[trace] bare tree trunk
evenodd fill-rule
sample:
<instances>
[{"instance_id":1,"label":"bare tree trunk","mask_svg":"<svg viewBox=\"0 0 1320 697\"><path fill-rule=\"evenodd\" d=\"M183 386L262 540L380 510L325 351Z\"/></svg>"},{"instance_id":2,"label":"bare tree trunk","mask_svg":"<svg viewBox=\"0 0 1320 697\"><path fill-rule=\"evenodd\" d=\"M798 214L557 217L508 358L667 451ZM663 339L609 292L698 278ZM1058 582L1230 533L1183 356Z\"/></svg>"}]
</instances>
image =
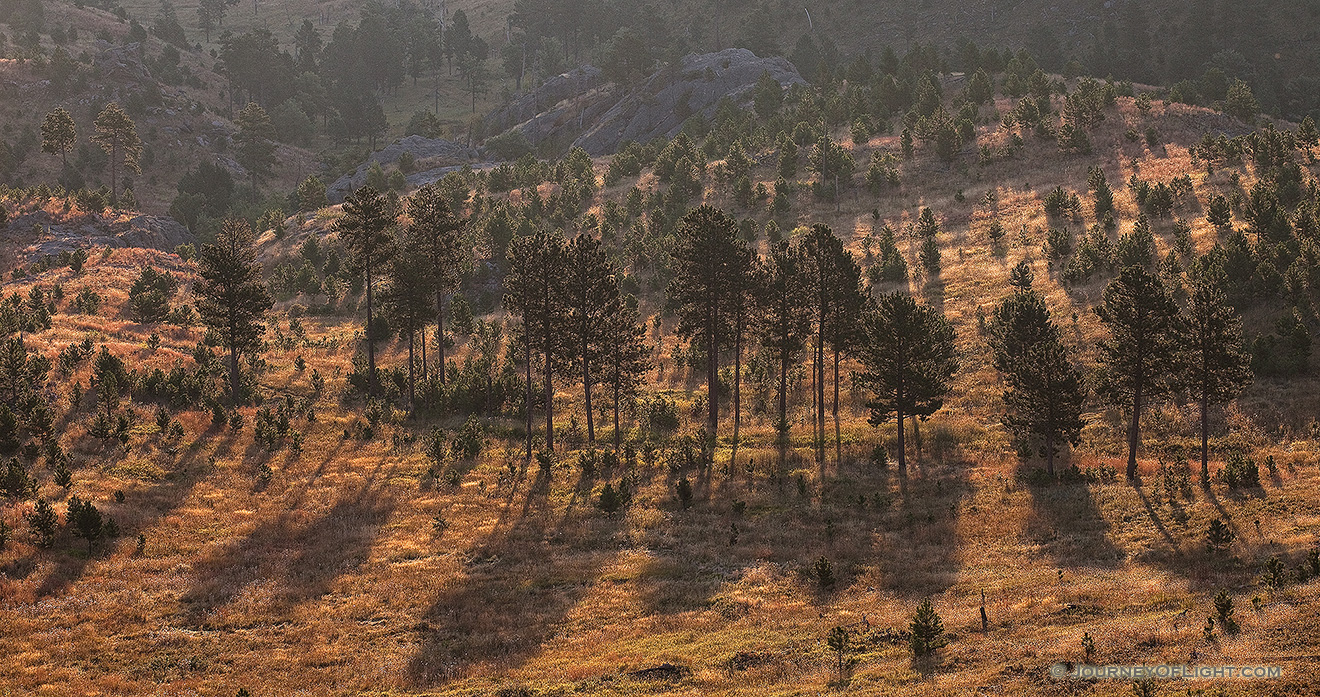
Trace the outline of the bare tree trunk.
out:
<instances>
[{"instance_id":1,"label":"bare tree trunk","mask_svg":"<svg viewBox=\"0 0 1320 697\"><path fill-rule=\"evenodd\" d=\"M525 351L525 374L526 402L525 406L526 426L526 456L529 461L532 457L532 437L533 427L532 404L532 377L530 336L524 335ZM524 324L524 334L528 330Z\"/></svg>"},{"instance_id":2,"label":"bare tree trunk","mask_svg":"<svg viewBox=\"0 0 1320 697\"><path fill-rule=\"evenodd\" d=\"M1200 400L1201 455L1201 476L1202 484L1208 487L1210 482L1208 470L1208 396L1203 394Z\"/></svg>"},{"instance_id":3,"label":"bare tree trunk","mask_svg":"<svg viewBox=\"0 0 1320 697\"><path fill-rule=\"evenodd\" d=\"M839 352L836 347L833 353L834 372L833 381L833 398L832 409L835 428L836 452L836 466L841 467L841 430L839 412Z\"/></svg>"},{"instance_id":4,"label":"bare tree trunk","mask_svg":"<svg viewBox=\"0 0 1320 697\"><path fill-rule=\"evenodd\" d=\"M898 433L898 460L900 477L906 477L907 471L906 464L905 441L905 432L904 415L900 407L897 411Z\"/></svg>"},{"instance_id":5,"label":"bare tree trunk","mask_svg":"<svg viewBox=\"0 0 1320 697\"><path fill-rule=\"evenodd\" d=\"M421 370L421 379L424 384L428 381L427 341L425 323L420 329L421 336L420 336L421 358L420 364Z\"/></svg>"},{"instance_id":6,"label":"bare tree trunk","mask_svg":"<svg viewBox=\"0 0 1320 697\"><path fill-rule=\"evenodd\" d=\"M446 377L445 357L444 314L444 298L442 292L437 291L436 295L437 313L437 369L441 385L445 385Z\"/></svg>"},{"instance_id":7,"label":"bare tree trunk","mask_svg":"<svg viewBox=\"0 0 1320 697\"><path fill-rule=\"evenodd\" d=\"M1131 421L1129 427L1128 440L1129 452L1126 473L1127 479L1132 480L1137 477L1137 451L1139 439L1139 422L1142 405L1142 399L1141 388L1134 390L1134 400Z\"/></svg>"},{"instance_id":8,"label":"bare tree trunk","mask_svg":"<svg viewBox=\"0 0 1320 697\"><path fill-rule=\"evenodd\" d=\"M374 343L372 335L373 314L372 276L370 259L368 258L365 265L366 283L367 317L366 336L368 359L368 390L370 395L375 396L377 389L377 379Z\"/></svg>"}]
</instances>

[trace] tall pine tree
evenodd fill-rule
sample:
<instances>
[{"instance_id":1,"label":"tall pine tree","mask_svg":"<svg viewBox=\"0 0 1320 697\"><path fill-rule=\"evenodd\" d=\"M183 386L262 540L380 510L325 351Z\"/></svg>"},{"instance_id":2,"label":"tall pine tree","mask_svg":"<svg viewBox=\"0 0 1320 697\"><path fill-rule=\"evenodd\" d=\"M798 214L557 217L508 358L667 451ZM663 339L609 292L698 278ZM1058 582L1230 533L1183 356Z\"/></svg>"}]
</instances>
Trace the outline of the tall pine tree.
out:
<instances>
[{"instance_id":1,"label":"tall pine tree","mask_svg":"<svg viewBox=\"0 0 1320 697\"><path fill-rule=\"evenodd\" d=\"M335 225L335 229L365 275L365 285L367 317L365 330L367 347L369 392L374 395L378 384L375 356L373 281L376 271L389 260L393 247L393 230L396 220L395 206L384 194L370 186L365 186L346 198L342 206L342 216Z\"/></svg>"},{"instance_id":2,"label":"tall pine tree","mask_svg":"<svg viewBox=\"0 0 1320 697\"><path fill-rule=\"evenodd\" d=\"M257 260L253 233L248 223L242 220L230 220L225 222L214 243L203 245L198 256L198 271L202 281L194 287L197 310L204 324L220 338L221 342L229 351L231 397L237 405L241 395L239 364L240 354L256 350L266 329L263 319L274 304L262 276L262 269Z\"/></svg>"},{"instance_id":3,"label":"tall pine tree","mask_svg":"<svg viewBox=\"0 0 1320 697\"><path fill-rule=\"evenodd\" d=\"M94 131L91 140L102 148L109 157L109 166L112 178L112 201L118 201L118 173L121 168L127 171L140 172L139 161L143 148L134 123L127 113L115 102L110 102L100 113L94 122Z\"/></svg>"},{"instance_id":4,"label":"tall pine tree","mask_svg":"<svg viewBox=\"0 0 1320 697\"><path fill-rule=\"evenodd\" d=\"M611 320L622 311L620 292L614 270L599 240L587 234L580 234L567 245L566 254L565 276L563 280L566 320L563 328L566 345L565 363L575 369L582 381L587 424L588 442L595 444L594 412L592 406L592 387L601 380L600 368L609 332L613 330Z\"/></svg>"},{"instance_id":5,"label":"tall pine tree","mask_svg":"<svg viewBox=\"0 0 1320 697\"><path fill-rule=\"evenodd\" d=\"M444 320L445 307L444 298L457 287L463 265L470 261L471 249L465 249L463 232L466 223L453 212L440 188L433 183L418 189L408 200L406 209L409 220L408 235L418 243L417 251L424 256L430 267L430 278L435 296L434 307L436 313L437 361L439 379L442 386L446 379ZM425 328L422 332L423 354L423 373L425 376Z\"/></svg>"},{"instance_id":6,"label":"tall pine tree","mask_svg":"<svg viewBox=\"0 0 1320 697\"><path fill-rule=\"evenodd\" d=\"M1201 475L1203 483L1209 483L1208 455L1209 407L1230 401L1251 382L1250 356L1244 347L1241 319L1229 304L1222 288L1224 281L1223 272L1219 267L1203 260L1193 271L1192 294L1176 325L1177 369L1175 380L1178 387L1187 392L1198 405L1201 442Z\"/></svg>"},{"instance_id":7,"label":"tall pine tree","mask_svg":"<svg viewBox=\"0 0 1320 697\"><path fill-rule=\"evenodd\" d=\"M644 376L652 367L651 350L645 339L645 323L641 321L635 308L626 302L619 312L609 318L609 327L602 349L601 383L609 389L612 399L614 435L614 446L616 453L621 447L622 433L620 423L620 410L624 399L635 396Z\"/></svg>"},{"instance_id":8,"label":"tall pine tree","mask_svg":"<svg viewBox=\"0 0 1320 697\"><path fill-rule=\"evenodd\" d=\"M728 279L732 264L737 260L737 223L724 212L709 205L703 205L689 212L680 223L677 247L674 251L674 274L667 291L669 299L677 306L680 320L678 334L699 342L706 353L708 410L707 421L707 445L713 449L718 426L718 374L720 350L728 339L727 313L730 291Z\"/></svg>"},{"instance_id":9,"label":"tall pine tree","mask_svg":"<svg viewBox=\"0 0 1320 697\"><path fill-rule=\"evenodd\" d=\"M536 352L542 358L543 378L543 394L546 422L546 448L552 452L554 448L553 407L553 369L566 351L563 329L566 318L564 283L568 255L564 237L542 230L535 234L513 239L509 249L510 271L505 281L505 307L521 318L527 364L528 453L530 457L531 409L531 371L532 353Z\"/></svg>"},{"instance_id":10,"label":"tall pine tree","mask_svg":"<svg viewBox=\"0 0 1320 697\"><path fill-rule=\"evenodd\" d=\"M809 290L804 282L803 268L806 263L800 248L782 240L772 246L764 266L764 274L760 289L758 322L756 329L761 345L772 352L778 365L777 410L776 428L782 440L787 437L789 428L787 416L787 383L789 370L805 346L810 330L811 319Z\"/></svg>"},{"instance_id":11,"label":"tall pine tree","mask_svg":"<svg viewBox=\"0 0 1320 697\"><path fill-rule=\"evenodd\" d=\"M997 307L989 327L994 366L1005 376L1008 385L1003 396L1008 410L1003 421L1021 445L1038 450L1046 459L1048 473L1053 476L1055 459L1060 443L1078 443L1083 423L1081 417L1085 394L1081 370L1068 357L1068 350L1062 343L1060 334L1040 293L1032 289L1029 267L1021 263L1014 271L1015 293Z\"/></svg>"},{"instance_id":12,"label":"tall pine tree","mask_svg":"<svg viewBox=\"0 0 1320 697\"><path fill-rule=\"evenodd\" d=\"M952 377L959 367L952 325L942 314L927 305L919 304L906 293L894 292L880 296L874 308L864 315L863 324L866 339L857 350L865 369L857 383L873 393L868 405L871 411L870 424L878 425L896 416L898 428L898 455L900 475L906 476L904 421L906 417L925 418L938 411L951 387Z\"/></svg>"},{"instance_id":13,"label":"tall pine tree","mask_svg":"<svg viewBox=\"0 0 1320 697\"><path fill-rule=\"evenodd\" d=\"M1100 392L1110 404L1127 410L1129 415L1127 477L1134 480L1137 476L1137 452L1140 440L1140 418L1145 408L1168 394L1174 366L1173 335L1177 306L1160 279L1139 266L1126 266L1104 290L1101 304L1095 311L1112 336L1101 344L1103 370L1100 375Z\"/></svg>"}]
</instances>

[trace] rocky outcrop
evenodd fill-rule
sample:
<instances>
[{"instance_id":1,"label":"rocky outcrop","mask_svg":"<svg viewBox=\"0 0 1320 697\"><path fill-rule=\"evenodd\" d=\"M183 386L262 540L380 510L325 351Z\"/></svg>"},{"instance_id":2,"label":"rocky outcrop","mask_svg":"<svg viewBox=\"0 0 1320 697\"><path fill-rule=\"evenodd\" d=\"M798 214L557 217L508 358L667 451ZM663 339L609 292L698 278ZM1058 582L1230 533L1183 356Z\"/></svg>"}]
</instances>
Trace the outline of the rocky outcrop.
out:
<instances>
[{"instance_id":1,"label":"rocky outcrop","mask_svg":"<svg viewBox=\"0 0 1320 697\"><path fill-rule=\"evenodd\" d=\"M587 67L560 76L487 118L486 124L491 133L504 126L504 132L517 131L543 150L562 150L579 145L593 156L611 154L627 141L640 142L676 136L687 119L698 114L710 119L722 99L729 98L742 106L751 101L751 92L762 75L767 73L784 88L805 82L791 63L783 58L761 58L746 49L727 49L716 53L692 54L650 76L641 85L625 90L611 83L600 83L598 70ZM526 116L534 105L549 105L533 115ZM523 116L515 125L503 125Z\"/></svg>"},{"instance_id":2,"label":"rocky outcrop","mask_svg":"<svg viewBox=\"0 0 1320 697\"><path fill-rule=\"evenodd\" d=\"M195 242L195 237L182 225L169 217L135 214L120 214L61 216L40 209L10 218L4 232L17 244L26 244L17 256L29 262L64 252L97 247L121 247L150 248L171 253L180 244Z\"/></svg>"},{"instance_id":3,"label":"rocky outcrop","mask_svg":"<svg viewBox=\"0 0 1320 697\"><path fill-rule=\"evenodd\" d=\"M501 133L519 124L530 121L539 115L552 110L563 102L595 91L603 83L602 70L590 65L587 65L548 79L537 88L515 98L509 104L487 116L483 123L484 133Z\"/></svg>"},{"instance_id":4,"label":"rocky outcrop","mask_svg":"<svg viewBox=\"0 0 1320 697\"><path fill-rule=\"evenodd\" d=\"M418 135L410 135L373 153L352 173L342 176L327 187L327 196L332 203L340 203L351 192L365 185L368 172L373 164L378 164L383 168L398 163L405 153L412 155L414 162L426 170L408 177L409 184L415 186L427 183L426 175L434 175L434 170L445 170L429 181L435 181L446 172L460 169L464 163L472 163L480 160L480 151L452 141L441 139L431 139Z\"/></svg>"}]
</instances>

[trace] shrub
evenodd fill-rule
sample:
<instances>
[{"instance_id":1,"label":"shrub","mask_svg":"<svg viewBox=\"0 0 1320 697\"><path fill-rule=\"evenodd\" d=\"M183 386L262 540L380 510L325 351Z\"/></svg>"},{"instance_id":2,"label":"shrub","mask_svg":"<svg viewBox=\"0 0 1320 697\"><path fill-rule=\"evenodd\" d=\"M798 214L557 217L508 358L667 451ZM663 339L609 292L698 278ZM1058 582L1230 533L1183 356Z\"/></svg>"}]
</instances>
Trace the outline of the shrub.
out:
<instances>
[{"instance_id":1,"label":"shrub","mask_svg":"<svg viewBox=\"0 0 1320 697\"><path fill-rule=\"evenodd\" d=\"M910 623L910 646L915 657L919 658L927 656L944 646L947 642L943 635L944 631L941 619L929 599L925 599L918 607Z\"/></svg>"},{"instance_id":2,"label":"shrub","mask_svg":"<svg viewBox=\"0 0 1320 697\"><path fill-rule=\"evenodd\" d=\"M68 501L67 521L74 529L77 535L87 540L89 554L94 543L104 532L104 519L99 510L89 501L85 501L74 495Z\"/></svg>"},{"instance_id":3,"label":"shrub","mask_svg":"<svg viewBox=\"0 0 1320 697\"><path fill-rule=\"evenodd\" d=\"M53 543L58 519L52 505L44 499L38 499L33 510L24 516L37 542L39 547L50 547Z\"/></svg>"},{"instance_id":4,"label":"shrub","mask_svg":"<svg viewBox=\"0 0 1320 697\"><path fill-rule=\"evenodd\" d=\"M1220 550L1231 544L1235 538L1235 533L1223 520L1217 518L1209 524L1207 532L1207 546L1210 551Z\"/></svg>"},{"instance_id":5,"label":"shrub","mask_svg":"<svg viewBox=\"0 0 1320 697\"><path fill-rule=\"evenodd\" d=\"M693 497L693 491L691 483L687 477L683 478L676 483L676 492L681 505L684 510L690 507Z\"/></svg>"},{"instance_id":6,"label":"shrub","mask_svg":"<svg viewBox=\"0 0 1320 697\"><path fill-rule=\"evenodd\" d=\"M835 584L836 580L833 571L832 564L827 557L821 555L814 563L812 569L813 576L819 586L823 591L832 588Z\"/></svg>"},{"instance_id":7,"label":"shrub","mask_svg":"<svg viewBox=\"0 0 1320 697\"><path fill-rule=\"evenodd\" d=\"M1225 466L1220 472L1221 481L1231 489L1246 488L1254 488L1260 486L1258 467L1254 460L1239 452L1231 453Z\"/></svg>"},{"instance_id":8,"label":"shrub","mask_svg":"<svg viewBox=\"0 0 1320 697\"><path fill-rule=\"evenodd\" d=\"M1238 626L1233 617L1234 613L1234 603L1231 597L1226 590L1221 589L1216 595L1213 600L1220 626L1227 632L1235 632Z\"/></svg>"}]
</instances>

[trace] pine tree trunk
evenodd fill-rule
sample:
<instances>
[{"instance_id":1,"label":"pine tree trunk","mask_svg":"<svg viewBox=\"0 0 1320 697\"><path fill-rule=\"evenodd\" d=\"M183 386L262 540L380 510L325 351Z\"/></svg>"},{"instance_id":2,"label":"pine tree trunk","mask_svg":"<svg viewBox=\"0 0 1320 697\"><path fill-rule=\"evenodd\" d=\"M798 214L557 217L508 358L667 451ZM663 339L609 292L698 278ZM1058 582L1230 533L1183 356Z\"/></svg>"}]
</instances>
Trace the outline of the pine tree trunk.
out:
<instances>
[{"instance_id":1,"label":"pine tree trunk","mask_svg":"<svg viewBox=\"0 0 1320 697\"><path fill-rule=\"evenodd\" d=\"M905 478L907 473L906 464L905 441L905 428L903 411L900 406L897 410L898 436L898 454L899 476Z\"/></svg>"},{"instance_id":2,"label":"pine tree trunk","mask_svg":"<svg viewBox=\"0 0 1320 697\"><path fill-rule=\"evenodd\" d=\"M1128 440L1129 451L1126 472L1127 479L1134 480L1137 476L1137 451L1139 439L1139 423L1142 406L1142 393L1139 387L1134 392L1133 408L1129 427Z\"/></svg>"},{"instance_id":3,"label":"pine tree trunk","mask_svg":"<svg viewBox=\"0 0 1320 697\"><path fill-rule=\"evenodd\" d=\"M782 436L786 436L789 430L786 415L786 396L787 376L789 360L789 352L786 346L787 341L784 337L781 352L780 361L779 398L779 421L776 426Z\"/></svg>"},{"instance_id":4,"label":"pine tree trunk","mask_svg":"<svg viewBox=\"0 0 1320 697\"><path fill-rule=\"evenodd\" d=\"M365 337L367 345L368 363L369 374L368 379L368 391L373 397L376 393L377 381L374 344L372 335L373 319L373 304L371 263L368 257L365 266L366 284L367 318Z\"/></svg>"},{"instance_id":5,"label":"pine tree trunk","mask_svg":"<svg viewBox=\"0 0 1320 697\"><path fill-rule=\"evenodd\" d=\"M525 402L526 430L526 456L529 461L532 457L532 437L533 427L532 404L532 383L531 350L530 336L524 336L525 354L525 385L526 395ZM524 324L524 334L528 330Z\"/></svg>"},{"instance_id":6,"label":"pine tree trunk","mask_svg":"<svg viewBox=\"0 0 1320 697\"><path fill-rule=\"evenodd\" d=\"M421 381L425 384L428 380L427 340L427 334L424 321L420 329L421 337L420 335L421 359L420 363L421 373Z\"/></svg>"},{"instance_id":7,"label":"pine tree trunk","mask_svg":"<svg viewBox=\"0 0 1320 697\"><path fill-rule=\"evenodd\" d=\"M414 333L409 333L409 400L410 412L415 414L415 369L414 350L416 338Z\"/></svg>"},{"instance_id":8,"label":"pine tree trunk","mask_svg":"<svg viewBox=\"0 0 1320 697\"><path fill-rule=\"evenodd\" d=\"M733 442L733 448L730 460L730 470L731 476L735 469L737 449L739 445L740 423L741 416L740 403L740 392L741 382L740 377L743 330L743 319L740 312L735 335L735 363L733 393L733 415L734 419Z\"/></svg>"},{"instance_id":9,"label":"pine tree trunk","mask_svg":"<svg viewBox=\"0 0 1320 697\"><path fill-rule=\"evenodd\" d=\"M616 364L615 382L613 392L613 412L614 442L615 454L619 452L621 445L620 418L620 409L619 405L620 395L620 377L618 373Z\"/></svg>"},{"instance_id":10,"label":"pine tree trunk","mask_svg":"<svg viewBox=\"0 0 1320 697\"><path fill-rule=\"evenodd\" d=\"M446 377L444 323L443 319L444 315L444 300L443 293L437 291L436 297L437 311L437 370L441 386L445 385Z\"/></svg>"},{"instance_id":11,"label":"pine tree trunk","mask_svg":"<svg viewBox=\"0 0 1320 697\"><path fill-rule=\"evenodd\" d=\"M1202 484L1208 487L1210 482L1208 468L1208 396L1203 394L1200 400L1200 419L1201 441L1201 476Z\"/></svg>"},{"instance_id":12,"label":"pine tree trunk","mask_svg":"<svg viewBox=\"0 0 1320 697\"><path fill-rule=\"evenodd\" d=\"M592 385L592 379L588 354L588 343L586 339L588 328L584 323L582 336L584 337L581 348L582 354L584 398L589 443L594 445L595 441L594 426L594 420L591 389Z\"/></svg>"},{"instance_id":13,"label":"pine tree trunk","mask_svg":"<svg viewBox=\"0 0 1320 697\"><path fill-rule=\"evenodd\" d=\"M833 381L833 397L832 410L835 429L836 453L836 466L841 467L841 429L839 413L839 362L840 358L838 349L836 348L833 353L833 366L834 370Z\"/></svg>"},{"instance_id":14,"label":"pine tree trunk","mask_svg":"<svg viewBox=\"0 0 1320 697\"><path fill-rule=\"evenodd\" d=\"M1047 463L1047 472L1052 478L1055 473L1055 459L1054 436L1053 429L1051 428L1047 431L1045 443Z\"/></svg>"},{"instance_id":15,"label":"pine tree trunk","mask_svg":"<svg viewBox=\"0 0 1320 697\"><path fill-rule=\"evenodd\" d=\"M708 315L707 340L708 414L707 420L709 432L707 438L710 451L713 455L715 447L718 422L718 347L717 308L714 305Z\"/></svg>"},{"instance_id":16,"label":"pine tree trunk","mask_svg":"<svg viewBox=\"0 0 1320 697\"><path fill-rule=\"evenodd\" d=\"M240 390L239 355L237 347L231 345L230 350L230 370L231 392L231 398L235 407L239 406Z\"/></svg>"}]
</instances>

